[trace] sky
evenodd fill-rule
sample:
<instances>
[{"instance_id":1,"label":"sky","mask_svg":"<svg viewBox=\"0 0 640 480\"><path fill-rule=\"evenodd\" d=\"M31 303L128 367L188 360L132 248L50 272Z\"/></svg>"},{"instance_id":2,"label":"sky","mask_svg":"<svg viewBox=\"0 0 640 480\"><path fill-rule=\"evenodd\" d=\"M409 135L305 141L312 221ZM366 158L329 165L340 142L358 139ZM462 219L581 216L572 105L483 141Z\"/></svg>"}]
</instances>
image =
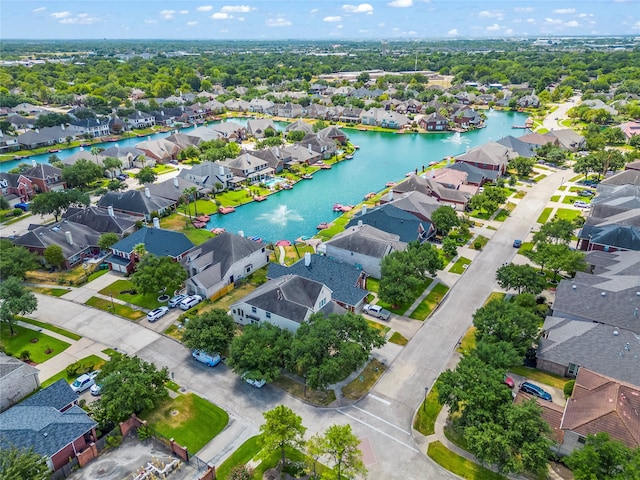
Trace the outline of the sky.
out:
<instances>
[{"instance_id":1,"label":"sky","mask_svg":"<svg viewBox=\"0 0 640 480\"><path fill-rule=\"evenodd\" d=\"M540 37L602 35L640 35L640 0L498 0L368 0L364 3L332 0L200 0L0 0L0 39L101 39L274 40L300 39L319 40L364 40Z\"/></svg>"}]
</instances>

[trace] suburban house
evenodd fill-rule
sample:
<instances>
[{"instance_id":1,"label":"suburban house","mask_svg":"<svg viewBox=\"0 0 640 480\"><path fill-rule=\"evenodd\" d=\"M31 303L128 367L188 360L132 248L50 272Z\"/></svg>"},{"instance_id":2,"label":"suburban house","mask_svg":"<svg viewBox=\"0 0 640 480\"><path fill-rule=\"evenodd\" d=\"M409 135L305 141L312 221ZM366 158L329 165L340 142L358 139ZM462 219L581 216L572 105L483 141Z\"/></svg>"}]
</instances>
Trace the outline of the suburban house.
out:
<instances>
[{"instance_id":1,"label":"suburban house","mask_svg":"<svg viewBox=\"0 0 640 480\"><path fill-rule=\"evenodd\" d=\"M264 244L227 232L223 232L211 239L191 249L183 256L181 263L188 273L189 277L186 282L186 289L189 294L197 294L205 298L209 298L269 263L269 253Z\"/></svg>"},{"instance_id":2,"label":"suburban house","mask_svg":"<svg viewBox=\"0 0 640 480\"><path fill-rule=\"evenodd\" d=\"M235 158L228 158L219 163L227 167L235 176L228 182L232 184L238 185L243 182L256 183L262 182L274 173L274 169L270 168L268 163L260 158L250 153L244 153Z\"/></svg>"},{"instance_id":3,"label":"suburban house","mask_svg":"<svg viewBox=\"0 0 640 480\"><path fill-rule=\"evenodd\" d=\"M347 135L340 129L337 127L332 125L325 128L317 132L319 137L332 140L344 146L347 143L348 139Z\"/></svg>"},{"instance_id":4,"label":"suburban house","mask_svg":"<svg viewBox=\"0 0 640 480\"><path fill-rule=\"evenodd\" d=\"M426 221L421 220L414 215L390 204L386 204L369 210L364 208L353 216L345 228L366 224L392 234L398 235L400 241L408 243L414 241L418 241L422 242L428 239L435 231L431 223Z\"/></svg>"},{"instance_id":5,"label":"suburban house","mask_svg":"<svg viewBox=\"0 0 640 480\"><path fill-rule=\"evenodd\" d=\"M267 162L269 168L273 169L276 174L282 172L285 165L285 161L290 160L288 156L283 154L283 150L279 147L271 147L269 148L251 151L241 151L241 154L248 153L263 160Z\"/></svg>"},{"instance_id":6,"label":"suburban house","mask_svg":"<svg viewBox=\"0 0 640 480\"><path fill-rule=\"evenodd\" d=\"M530 143L524 142L518 138L509 135L500 139L496 142L516 152L518 156L527 158L531 158L535 157L536 153L536 147Z\"/></svg>"},{"instance_id":7,"label":"suburban house","mask_svg":"<svg viewBox=\"0 0 640 480\"><path fill-rule=\"evenodd\" d=\"M323 137L318 134L307 134L301 141L296 143L301 147L304 147L321 155L322 159L326 160L334 156L337 152L336 142L331 138Z\"/></svg>"},{"instance_id":8,"label":"suburban house","mask_svg":"<svg viewBox=\"0 0 640 480\"><path fill-rule=\"evenodd\" d=\"M61 379L0 414L0 443L3 447L32 448L38 454L46 458L47 464L52 471L57 470L68 463L97 439L95 428L97 424L84 410L77 405L78 396L65 381Z\"/></svg>"},{"instance_id":9,"label":"suburban house","mask_svg":"<svg viewBox=\"0 0 640 480\"><path fill-rule=\"evenodd\" d=\"M300 164L304 163L310 165L322 161L323 155L315 151L308 147L304 147L300 144L293 144L279 149L284 158L284 162L286 166L294 164Z\"/></svg>"},{"instance_id":10,"label":"suburban house","mask_svg":"<svg viewBox=\"0 0 640 480\"><path fill-rule=\"evenodd\" d=\"M193 146L197 146L203 141L200 137L182 133L175 133L165 137L166 140L175 144L179 146L183 150L189 147Z\"/></svg>"},{"instance_id":11,"label":"suburban house","mask_svg":"<svg viewBox=\"0 0 640 480\"><path fill-rule=\"evenodd\" d=\"M16 174L0 172L0 192L5 199L11 204L27 202L36 194L33 183L25 174Z\"/></svg>"},{"instance_id":12,"label":"suburban house","mask_svg":"<svg viewBox=\"0 0 640 480\"><path fill-rule=\"evenodd\" d=\"M265 133L267 129L271 129L274 132L278 132L272 119L268 118L254 119L253 118L247 121L247 133L258 139L264 138L266 135Z\"/></svg>"},{"instance_id":13,"label":"suburban house","mask_svg":"<svg viewBox=\"0 0 640 480\"><path fill-rule=\"evenodd\" d=\"M275 263L269 264L267 278L273 279L288 275L297 275L324 284L332 291L332 299L342 307L353 312L361 306L366 299L368 292L365 288L366 275L362 270L354 266L337 261L327 256L318 255L307 252L304 257L289 267Z\"/></svg>"},{"instance_id":14,"label":"suburban house","mask_svg":"<svg viewBox=\"0 0 640 480\"><path fill-rule=\"evenodd\" d=\"M89 118L85 119L78 119L71 122L67 127L70 132L73 132L73 136L82 136L95 138L109 135L110 129L108 120L104 121L94 118Z\"/></svg>"},{"instance_id":15,"label":"suburban house","mask_svg":"<svg viewBox=\"0 0 640 480\"><path fill-rule=\"evenodd\" d=\"M508 147L496 142L490 142L471 149L467 152L456 157L456 162L464 162L479 168L486 170L496 171L501 175L505 174L507 170L509 161L519 155L516 152Z\"/></svg>"},{"instance_id":16,"label":"suburban house","mask_svg":"<svg viewBox=\"0 0 640 480\"><path fill-rule=\"evenodd\" d=\"M159 183L154 183L146 184L145 187L148 188L152 196L166 199L178 204L183 196L186 189L192 188L196 188L196 197L205 189L192 182L183 178L177 176ZM192 198L191 200L196 200Z\"/></svg>"},{"instance_id":17,"label":"suburban house","mask_svg":"<svg viewBox=\"0 0 640 480\"><path fill-rule=\"evenodd\" d=\"M463 107L453 113L452 118L453 121L458 127L466 129L474 127L479 127L483 122L482 117L476 111L471 108L467 107Z\"/></svg>"},{"instance_id":18,"label":"suburban house","mask_svg":"<svg viewBox=\"0 0 640 480\"><path fill-rule=\"evenodd\" d=\"M74 133L68 130L66 130L64 126L54 126L52 127L44 127L40 129L31 130L17 136L17 140L22 148L30 150L40 147L42 147L65 143L67 137L74 138Z\"/></svg>"},{"instance_id":19,"label":"suburban house","mask_svg":"<svg viewBox=\"0 0 640 480\"><path fill-rule=\"evenodd\" d=\"M235 122L231 122L227 121L211 125L208 128L220 134L222 138L228 141L234 141L238 143L247 138L247 128L246 128ZM191 135L195 134L191 131Z\"/></svg>"},{"instance_id":20,"label":"suburban house","mask_svg":"<svg viewBox=\"0 0 640 480\"><path fill-rule=\"evenodd\" d=\"M338 311L339 307L331 301L332 292L328 287L319 282L295 275L284 275L263 284L231 306L230 313L236 322L242 325L268 323L293 332L313 314L318 312L329 313Z\"/></svg>"},{"instance_id":21,"label":"suburban house","mask_svg":"<svg viewBox=\"0 0 640 480\"><path fill-rule=\"evenodd\" d=\"M123 236L132 233L137 229L137 225L144 219L140 216L136 216L114 211L112 207L103 208L91 205L91 206L83 208L70 207L67 211L63 213L62 218L68 221L84 225L91 228L100 234L111 232Z\"/></svg>"},{"instance_id":22,"label":"suburban house","mask_svg":"<svg viewBox=\"0 0 640 480\"><path fill-rule=\"evenodd\" d=\"M433 112L425 116L418 121L418 126L424 130L431 131L447 131L449 128L449 119L437 112Z\"/></svg>"},{"instance_id":23,"label":"suburban house","mask_svg":"<svg viewBox=\"0 0 640 480\"><path fill-rule=\"evenodd\" d=\"M33 366L18 359L0 352L0 413L14 405L40 387L39 374L39 370Z\"/></svg>"},{"instance_id":24,"label":"suburban house","mask_svg":"<svg viewBox=\"0 0 640 480\"><path fill-rule=\"evenodd\" d=\"M110 264L111 270L117 271L128 275L135 270L135 265L139 259L135 251L136 245L143 244L147 253L155 255L159 257L166 256L170 257L176 261L181 261L187 251L194 247L193 243L181 232L176 232L159 228L159 222L155 218L153 229L146 226L125 237L111 247L112 253L104 260Z\"/></svg>"},{"instance_id":25,"label":"suburban house","mask_svg":"<svg viewBox=\"0 0 640 480\"><path fill-rule=\"evenodd\" d=\"M145 187L144 191L136 190L130 190L123 192L107 192L97 201L97 206L108 208L110 205L114 210L134 215L142 215L146 221L151 221L153 214L162 215L165 211L169 211L175 204L174 201L152 195L149 189Z\"/></svg>"},{"instance_id":26,"label":"suburban house","mask_svg":"<svg viewBox=\"0 0 640 480\"><path fill-rule=\"evenodd\" d=\"M634 121L630 121L619 125L618 127L622 130L625 136L626 141L629 142L632 137L636 135L640 134L640 122Z\"/></svg>"},{"instance_id":27,"label":"suburban house","mask_svg":"<svg viewBox=\"0 0 640 480\"><path fill-rule=\"evenodd\" d=\"M318 253L325 255L330 259L350 265L376 279L381 279L381 262L384 257L394 251L405 251L408 243L400 241L399 235L389 233L369 225L363 224L349 227L329 240L317 246ZM366 284L362 286L366 288Z\"/></svg>"},{"instance_id":28,"label":"suburban house","mask_svg":"<svg viewBox=\"0 0 640 480\"><path fill-rule=\"evenodd\" d=\"M154 166L156 162L152 159L147 158L144 152L134 147L120 147L116 142L116 144L108 148L101 152L101 156L106 157L111 157L119 159L122 163L122 169L135 168L141 168L147 166Z\"/></svg>"},{"instance_id":29,"label":"suburban house","mask_svg":"<svg viewBox=\"0 0 640 480\"><path fill-rule=\"evenodd\" d=\"M500 175L499 171L482 169L465 162L458 162L449 164L445 168L447 169L465 172L467 175L467 184L477 186L481 186L488 181L495 181Z\"/></svg>"},{"instance_id":30,"label":"suburban house","mask_svg":"<svg viewBox=\"0 0 640 480\"><path fill-rule=\"evenodd\" d=\"M203 189L204 192L213 192L222 191L230 187L234 174L227 166L217 162L206 161L200 164L194 165L190 168L181 169L177 178L184 179L192 183Z\"/></svg>"},{"instance_id":31,"label":"suburban house","mask_svg":"<svg viewBox=\"0 0 640 480\"><path fill-rule=\"evenodd\" d=\"M129 129L142 129L151 127L156 124L156 120L154 116L150 114L141 111L137 111L124 119Z\"/></svg>"},{"instance_id":32,"label":"suburban house","mask_svg":"<svg viewBox=\"0 0 640 480\"><path fill-rule=\"evenodd\" d=\"M306 133L313 133L313 126L309 123L306 122L301 119L296 120L296 121L289 124L285 127L285 133L288 133L292 131L302 131Z\"/></svg>"},{"instance_id":33,"label":"suburban house","mask_svg":"<svg viewBox=\"0 0 640 480\"><path fill-rule=\"evenodd\" d=\"M303 106L295 103L288 102L278 106L277 111L274 113L278 116L286 118L295 118L303 116L305 113Z\"/></svg>"},{"instance_id":34,"label":"suburban house","mask_svg":"<svg viewBox=\"0 0 640 480\"><path fill-rule=\"evenodd\" d=\"M62 169L46 163L40 163L32 162L36 164L30 169L26 171L22 174L30 180L35 191L39 193L44 192L64 190L67 186L62 177Z\"/></svg>"},{"instance_id":35,"label":"suburban house","mask_svg":"<svg viewBox=\"0 0 640 480\"><path fill-rule=\"evenodd\" d=\"M560 146L566 149L574 152L583 149L585 146L585 138L577 133L571 129L563 129L559 130L552 130L545 135L550 138L555 138Z\"/></svg>"},{"instance_id":36,"label":"suburban house","mask_svg":"<svg viewBox=\"0 0 640 480\"><path fill-rule=\"evenodd\" d=\"M418 191L411 191L400 195L388 195L380 199L380 203L383 204L388 203L407 212L412 214L423 221L431 223L431 217L434 211L443 205L435 198ZM389 197L395 197L390 200Z\"/></svg>"},{"instance_id":37,"label":"suburban house","mask_svg":"<svg viewBox=\"0 0 640 480\"><path fill-rule=\"evenodd\" d=\"M143 152L145 156L154 160L158 163L167 163L171 160L177 159L178 153L184 149L178 145L164 138L161 139L149 140L138 143L135 147Z\"/></svg>"},{"instance_id":38,"label":"suburban house","mask_svg":"<svg viewBox=\"0 0 640 480\"><path fill-rule=\"evenodd\" d=\"M434 179L416 175L411 175L408 179L394 186L387 196L386 201L391 202L397 194L404 194L409 192L416 191L428 196L435 198L441 205L448 205L456 209L462 211L465 209L471 195L459 190L447 187L438 183Z\"/></svg>"},{"instance_id":39,"label":"suburban house","mask_svg":"<svg viewBox=\"0 0 640 480\"><path fill-rule=\"evenodd\" d=\"M620 186L631 185L635 186L640 195L640 170L626 169L604 179L597 185L596 189L599 194L613 194Z\"/></svg>"},{"instance_id":40,"label":"suburban house","mask_svg":"<svg viewBox=\"0 0 640 480\"><path fill-rule=\"evenodd\" d=\"M18 143L17 136L9 133L6 134L0 130L0 153L5 153L13 151L16 151L20 149L20 145Z\"/></svg>"}]
</instances>

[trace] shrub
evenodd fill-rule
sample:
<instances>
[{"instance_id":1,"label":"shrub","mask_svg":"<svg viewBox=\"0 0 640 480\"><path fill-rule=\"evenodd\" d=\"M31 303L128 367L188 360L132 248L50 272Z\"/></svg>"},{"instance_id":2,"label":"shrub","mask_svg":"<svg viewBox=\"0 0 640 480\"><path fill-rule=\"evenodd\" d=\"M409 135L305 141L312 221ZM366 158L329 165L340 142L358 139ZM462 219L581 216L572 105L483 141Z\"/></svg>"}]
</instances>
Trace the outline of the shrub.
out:
<instances>
[{"instance_id":1,"label":"shrub","mask_svg":"<svg viewBox=\"0 0 640 480\"><path fill-rule=\"evenodd\" d=\"M228 480L251 480L253 477L253 471L245 465L238 465L233 467L230 472L228 476Z\"/></svg>"},{"instance_id":2,"label":"shrub","mask_svg":"<svg viewBox=\"0 0 640 480\"><path fill-rule=\"evenodd\" d=\"M122 440L122 436L120 435L110 435L106 437L106 447L109 448L113 447L117 447L121 444Z\"/></svg>"},{"instance_id":3,"label":"shrub","mask_svg":"<svg viewBox=\"0 0 640 480\"><path fill-rule=\"evenodd\" d=\"M23 210L22 210L19 208L15 208L14 210L13 208L12 216L17 217L21 216L23 214Z\"/></svg>"},{"instance_id":4,"label":"shrub","mask_svg":"<svg viewBox=\"0 0 640 480\"><path fill-rule=\"evenodd\" d=\"M565 397L570 397L572 394L575 384L575 380L570 380L565 383L563 390Z\"/></svg>"},{"instance_id":5,"label":"shrub","mask_svg":"<svg viewBox=\"0 0 640 480\"><path fill-rule=\"evenodd\" d=\"M94 363L91 361L86 361L83 363L79 361L69 365L66 369L66 373L68 377L75 377L88 372L93 371L94 367Z\"/></svg>"},{"instance_id":6,"label":"shrub","mask_svg":"<svg viewBox=\"0 0 640 480\"><path fill-rule=\"evenodd\" d=\"M477 239L474 243L474 249L479 250L481 250L482 246L482 242L478 240Z\"/></svg>"},{"instance_id":7,"label":"shrub","mask_svg":"<svg viewBox=\"0 0 640 480\"><path fill-rule=\"evenodd\" d=\"M138 440L143 441L151 437L152 435L150 427L147 425L143 425L138 428L137 432Z\"/></svg>"},{"instance_id":8,"label":"shrub","mask_svg":"<svg viewBox=\"0 0 640 480\"><path fill-rule=\"evenodd\" d=\"M23 350L20 354L20 359L24 361L29 361L30 359L30 351L28 350Z\"/></svg>"}]
</instances>

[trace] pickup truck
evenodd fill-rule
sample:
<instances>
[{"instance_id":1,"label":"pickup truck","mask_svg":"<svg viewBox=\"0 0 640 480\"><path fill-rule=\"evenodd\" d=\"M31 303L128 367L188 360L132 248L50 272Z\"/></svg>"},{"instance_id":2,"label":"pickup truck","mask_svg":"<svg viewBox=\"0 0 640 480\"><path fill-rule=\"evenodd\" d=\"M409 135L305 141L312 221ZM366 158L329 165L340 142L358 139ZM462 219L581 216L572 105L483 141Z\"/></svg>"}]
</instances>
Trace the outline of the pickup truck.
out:
<instances>
[{"instance_id":1,"label":"pickup truck","mask_svg":"<svg viewBox=\"0 0 640 480\"><path fill-rule=\"evenodd\" d=\"M377 305L364 304L363 311L368 314L374 317L387 321L391 318L391 312Z\"/></svg>"}]
</instances>

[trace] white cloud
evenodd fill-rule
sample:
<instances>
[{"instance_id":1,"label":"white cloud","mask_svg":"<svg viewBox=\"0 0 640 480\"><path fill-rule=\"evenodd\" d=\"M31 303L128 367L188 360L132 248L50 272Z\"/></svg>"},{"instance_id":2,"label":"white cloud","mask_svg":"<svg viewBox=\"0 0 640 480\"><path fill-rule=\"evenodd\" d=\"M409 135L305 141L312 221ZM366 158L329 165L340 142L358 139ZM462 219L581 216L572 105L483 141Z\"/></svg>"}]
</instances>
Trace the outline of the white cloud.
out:
<instances>
[{"instance_id":1,"label":"white cloud","mask_svg":"<svg viewBox=\"0 0 640 480\"><path fill-rule=\"evenodd\" d=\"M236 5L234 6L223 6L220 10L221 12L232 13L247 13L251 11L251 7L244 5Z\"/></svg>"},{"instance_id":2,"label":"white cloud","mask_svg":"<svg viewBox=\"0 0 640 480\"><path fill-rule=\"evenodd\" d=\"M310 12L312 14L318 13L319 9L317 8L313 8L315 9L311 9Z\"/></svg>"},{"instance_id":3,"label":"white cloud","mask_svg":"<svg viewBox=\"0 0 640 480\"><path fill-rule=\"evenodd\" d=\"M373 13L373 9L372 5L365 3L357 5L347 4L342 5L343 10L348 13L362 13L369 14Z\"/></svg>"},{"instance_id":4,"label":"white cloud","mask_svg":"<svg viewBox=\"0 0 640 480\"><path fill-rule=\"evenodd\" d=\"M54 12L49 15L54 18L61 19L68 17L72 14L71 13L67 11L63 11L59 12Z\"/></svg>"},{"instance_id":5,"label":"white cloud","mask_svg":"<svg viewBox=\"0 0 640 480\"><path fill-rule=\"evenodd\" d=\"M590 18L594 17L594 14L588 13L581 13L577 16L580 18Z\"/></svg>"},{"instance_id":6,"label":"white cloud","mask_svg":"<svg viewBox=\"0 0 640 480\"><path fill-rule=\"evenodd\" d=\"M487 31L496 31L500 30L501 27L497 24L493 24L487 27L486 28Z\"/></svg>"},{"instance_id":7,"label":"white cloud","mask_svg":"<svg viewBox=\"0 0 640 480\"><path fill-rule=\"evenodd\" d=\"M145 22L143 23L150 24L157 24L157 20L151 19L147 19L143 21Z\"/></svg>"},{"instance_id":8,"label":"white cloud","mask_svg":"<svg viewBox=\"0 0 640 480\"><path fill-rule=\"evenodd\" d=\"M634 30L640 30L640 21L638 21L633 25L630 27Z\"/></svg>"},{"instance_id":9,"label":"white cloud","mask_svg":"<svg viewBox=\"0 0 640 480\"><path fill-rule=\"evenodd\" d=\"M334 28L338 29L342 29L343 27L343 25L341 24L338 25Z\"/></svg>"},{"instance_id":10,"label":"white cloud","mask_svg":"<svg viewBox=\"0 0 640 480\"><path fill-rule=\"evenodd\" d=\"M190 13L189 12L188 10L180 10L179 13L183 15L186 14Z\"/></svg>"},{"instance_id":11,"label":"white cloud","mask_svg":"<svg viewBox=\"0 0 640 480\"><path fill-rule=\"evenodd\" d=\"M478 16L480 17L487 18L495 18L499 20L502 20L504 16L502 11L495 11L497 10L489 11L486 10L484 11L479 12Z\"/></svg>"},{"instance_id":12,"label":"white cloud","mask_svg":"<svg viewBox=\"0 0 640 480\"><path fill-rule=\"evenodd\" d=\"M339 16L326 16L328 17L324 17L323 20L325 22L339 22L343 19Z\"/></svg>"},{"instance_id":13,"label":"white cloud","mask_svg":"<svg viewBox=\"0 0 640 480\"><path fill-rule=\"evenodd\" d=\"M458 35L458 29L455 28L450 30L446 33L449 35L455 36Z\"/></svg>"},{"instance_id":14,"label":"white cloud","mask_svg":"<svg viewBox=\"0 0 640 480\"><path fill-rule=\"evenodd\" d=\"M390 5L388 6L399 8L405 8L413 6L413 0L395 0L387 4Z\"/></svg>"},{"instance_id":15,"label":"white cloud","mask_svg":"<svg viewBox=\"0 0 640 480\"><path fill-rule=\"evenodd\" d=\"M512 23L514 24L518 24L522 23L522 20L520 19L514 19Z\"/></svg>"},{"instance_id":16,"label":"white cloud","mask_svg":"<svg viewBox=\"0 0 640 480\"><path fill-rule=\"evenodd\" d=\"M61 19L60 22L62 24L74 24L89 25L95 23L99 21L99 19L95 17L90 17L87 13L82 13L74 17Z\"/></svg>"},{"instance_id":17,"label":"white cloud","mask_svg":"<svg viewBox=\"0 0 640 480\"><path fill-rule=\"evenodd\" d=\"M189 21L188 23L187 21L187 26L194 26L198 24L198 22L196 21Z\"/></svg>"},{"instance_id":18,"label":"white cloud","mask_svg":"<svg viewBox=\"0 0 640 480\"><path fill-rule=\"evenodd\" d=\"M507 29L503 32L507 35L510 35L514 33L513 29L509 28L510 29Z\"/></svg>"},{"instance_id":19,"label":"white cloud","mask_svg":"<svg viewBox=\"0 0 640 480\"><path fill-rule=\"evenodd\" d=\"M535 9L532 7L518 7L514 8L514 11L518 13L529 13L534 11Z\"/></svg>"},{"instance_id":20,"label":"white cloud","mask_svg":"<svg viewBox=\"0 0 640 480\"><path fill-rule=\"evenodd\" d=\"M173 10L162 10L160 13L161 16L165 19L173 19L174 17L175 11Z\"/></svg>"},{"instance_id":21,"label":"white cloud","mask_svg":"<svg viewBox=\"0 0 640 480\"><path fill-rule=\"evenodd\" d=\"M217 12L213 14L212 13L211 18L214 20L225 20L233 18L233 16L227 13L221 12Z\"/></svg>"},{"instance_id":22,"label":"white cloud","mask_svg":"<svg viewBox=\"0 0 640 480\"><path fill-rule=\"evenodd\" d=\"M245 17L238 17L237 20L241 22L245 21Z\"/></svg>"},{"instance_id":23,"label":"white cloud","mask_svg":"<svg viewBox=\"0 0 640 480\"><path fill-rule=\"evenodd\" d=\"M576 9L574 8L562 8L558 9L554 9L553 12L553 13L558 14L562 14L560 15L567 14L572 14L576 13Z\"/></svg>"},{"instance_id":24,"label":"white cloud","mask_svg":"<svg viewBox=\"0 0 640 480\"><path fill-rule=\"evenodd\" d=\"M560 25L563 23L562 20L558 19L551 18L547 17L546 19L545 17L545 22L549 24L556 25Z\"/></svg>"},{"instance_id":25,"label":"white cloud","mask_svg":"<svg viewBox=\"0 0 640 480\"><path fill-rule=\"evenodd\" d=\"M527 18L525 21L530 24L536 24L536 20L533 18Z\"/></svg>"},{"instance_id":26,"label":"white cloud","mask_svg":"<svg viewBox=\"0 0 640 480\"><path fill-rule=\"evenodd\" d=\"M376 26L383 28L381 27L385 27L386 26L384 22L380 23Z\"/></svg>"},{"instance_id":27,"label":"white cloud","mask_svg":"<svg viewBox=\"0 0 640 480\"><path fill-rule=\"evenodd\" d=\"M579 23L577 21L573 20L564 23L564 26L569 27L578 27L579 25Z\"/></svg>"},{"instance_id":28,"label":"white cloud","mask_svg":"<svg viewBox=\"0 0 640 480\"><path fill-rule=\"evenodd\" d=\"M213 6L209 5L203 5L205 6L200 6L195 9L198 11L203 12L207 12L213 10Z\"/></svg>"},{"instance_id":29,"label":"white cloud","mask_svg":"<svg viewBox=\"0 0 640 480\"><path fill-rule=\"evenodd\" d=\"M38 7L40 8L33 9L32 12L33 13L40 13L46 10L46 7Z\"/></svg>"},{"instance_id":30,"label":"white cloud","mask_svg":"<svg viewBox=\"0 0 640 480\"><path fill-rule=\"evenodd\" d=\"M283 17L278 17L276 18L270 18L266 20L265 24L269 27L287 27L292 25L292 22Z\"/></svg>"}]
</instances>

